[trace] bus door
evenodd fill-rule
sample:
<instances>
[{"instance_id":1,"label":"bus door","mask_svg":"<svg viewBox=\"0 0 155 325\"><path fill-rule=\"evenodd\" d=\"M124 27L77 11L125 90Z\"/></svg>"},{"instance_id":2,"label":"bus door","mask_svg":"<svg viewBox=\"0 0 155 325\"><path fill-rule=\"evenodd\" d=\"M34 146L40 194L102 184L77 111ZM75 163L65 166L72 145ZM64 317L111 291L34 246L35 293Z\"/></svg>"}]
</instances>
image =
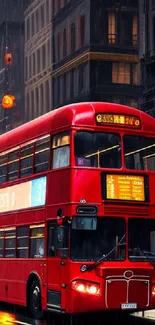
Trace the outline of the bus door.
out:
<instances>
[{"instance_id":1,"label":"bus door","mask_svg":"<svg viewBox=\"0 0 155 325\"><path fill-rule=\"evenodd\" d=\"M67 290L68 276L68 258L67 260L68 254L68 226L59 226L56 221L51 221L53 222L49 222L48 227L48 268L47 277L48 289L50 292L50 305L56 305L57 308L65 309L66 303L67 293L66 295ZM52 299L54 303L51 303ZM53 294L53 299L52 298ZM52 295L51 294L52 291Z\"/></svg>"}]
</instances>

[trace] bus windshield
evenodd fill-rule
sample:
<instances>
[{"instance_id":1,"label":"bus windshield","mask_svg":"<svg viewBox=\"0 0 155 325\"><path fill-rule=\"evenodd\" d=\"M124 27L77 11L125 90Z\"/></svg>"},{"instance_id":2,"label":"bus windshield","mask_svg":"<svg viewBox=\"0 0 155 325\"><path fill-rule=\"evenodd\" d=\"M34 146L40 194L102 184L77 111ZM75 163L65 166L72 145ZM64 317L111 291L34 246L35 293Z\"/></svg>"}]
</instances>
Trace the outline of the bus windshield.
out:
<instances>
[{"instance_id":1,"label":"bus windshield","mask_svg":"<svg viewBox=\"0 0 155 325\"><path fill-rule=\"evenodd\" d=\"M75 157L77 167L78 166L96 167L109 168L121 168L122 164L121 159L121 138L119 134L111 133L100 133L84 131L79 131L75 133L74 143Z\"/></svg>"},{"instance_id":2,"label":"bus windshield","mask_svg":"<svg viewBox=\"0 0 155 325\"><path fill-rule=\"evenodd\" d=\"M149 258L152 262L155 262L155 220L151 219L134 218L134 219L130 218L129 221L128 225L129 237L129 251L128 249L129 260L134 261L148 261Z\"/></svg>"},{"instance_id":3,"label":"bus windshield","mask_svg":"<svg viewBox=\"0 0 155 325\"><path fill-rule=\"evenodd\" d=\"M125 135L123 140L124 142L125 165L127 169L140 170L150 170L155 171L155 138L151 138L140 136L135 136Z\"/></svg>"},{"instance_id":4,"label":"bus windshield","mask_svg":"<svg viewBox=\"0 0 155 325\"><path fill-rule=\"evenodd\" d=\"M71 242L71 259L78 261L96 261L104 255L108 254L115 246L116 248L105 260L123 260L126 258L125 249L126 245L125 241L126 225L124 218L115 218L103 217L101 218L97 218L97 223L96 227L90 227L90 223L83 223L83 225L88 225L82 228L78 226L77 228L73 227L71 230L70 238ZM123 241L119 247L116 246L123 236ZM72 221L74 225L74 220L78 217L73 217ZM82 217L79 218L82 219Z\"/></svg>"}]
</instances>

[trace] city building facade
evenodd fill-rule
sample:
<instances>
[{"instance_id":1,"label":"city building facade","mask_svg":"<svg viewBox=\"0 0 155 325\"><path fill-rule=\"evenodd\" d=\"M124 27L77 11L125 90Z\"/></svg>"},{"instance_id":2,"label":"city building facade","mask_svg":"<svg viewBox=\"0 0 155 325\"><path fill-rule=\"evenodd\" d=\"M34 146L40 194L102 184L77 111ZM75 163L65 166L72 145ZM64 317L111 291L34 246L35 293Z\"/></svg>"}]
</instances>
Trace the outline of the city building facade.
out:
<instances>
[{"instance_id":1,"label":"city building facade","mask_svg":"<svg viewBox=\"0 0 155 325\"><path fill-rule=\"evenodd\" d=\"M52 66L52 25L51 21L52 15L52 0L33 0L25 12L25 80L25 112L24 116L26 121L31 120L51 110L52 108L52 84L51 80Z\"/></svg>"},{"instance_id":2,"label":"city building facade","mask_svg":"<svg viewBox=\"0 0 155 325\"><path fill-rule=\"evenodd\" d=\"M53 109L72 102L87 101L102 101L115 102L129 105L135 107L139 107L139 100L141 92L140 80L139 47L138 27L139 15L139 1L131 0L68 0L64 1L53 0L53 15L52 19L53 33L53 57L52 88L53 96L52 107Z\"/></svg>"},{"instance_id":3,"label":"city building facade","mask_svg":"<svg viewBox=\"0 0 155 325\"><path fill-rule=\"evenodd\" d=\"M140 42L139 53L141 68L141 82L143 86L143 94L141 98L141 109L149 114L155 118L155 0L140 0L139 7L139 28L140 32L139 36Z\"/></svg>"},{"instance_id":4,"label":"city building facade","mask_svg":"<svg viewBox=\"0 0 155 325\"><path fill-rule=\"evenodd\" d=\"M24 106L24 12L29 4L29 0L1 0L0 3L0 104L0 134L6 131L19 125L23 122ZM15 97L16 106L8 110L2 107L2 100L4 95L11 94ZM8 66L6 65L5 58L6 53L10 53L12 57L12 64Z\"/></svg>"}]
</instances>

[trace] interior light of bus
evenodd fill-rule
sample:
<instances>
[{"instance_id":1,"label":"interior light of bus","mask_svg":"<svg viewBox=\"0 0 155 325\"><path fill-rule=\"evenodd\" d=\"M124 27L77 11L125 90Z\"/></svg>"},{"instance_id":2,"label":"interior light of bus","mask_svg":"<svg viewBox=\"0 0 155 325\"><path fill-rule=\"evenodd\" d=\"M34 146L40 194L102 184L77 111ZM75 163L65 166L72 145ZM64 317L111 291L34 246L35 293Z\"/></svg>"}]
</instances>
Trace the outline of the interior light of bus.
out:
<instances>
[{"instance_id":1,"label":"interior light of bus","mask_svg":"<svg viewBox=\"0 0 155 325\"><path fill-rule=\"evenodd\" d=\"M152 295L155 296L155 285L153 285L152 288Z\"/></svg>"},{"instance_id":2,"label":"interior light of bus","mask_svg":"<svg viewBox=\"0 0 155 325\"><path fill-rule=\"evenodd\" d=\"M139 128L141 127L141 123L139 118L135 116L130 115L114 114L104 113L100 113L96 115L96 123L99 125L103 125L107 124L112 125L117 125L131 127L135 128Z\"/></svg>"},{"instance_id":3,"label":"interior light of bus","mask_svg":"<svg viewBox=\"0 0 155 325\"><path fill-rule=\"evenodd\" d=\"M88 293L92 295L99 295L100 293L100 288L99 284L93 283L82 281L73 281L72 284L72 289L82 293Z\"/></svg>"}]
</instances>

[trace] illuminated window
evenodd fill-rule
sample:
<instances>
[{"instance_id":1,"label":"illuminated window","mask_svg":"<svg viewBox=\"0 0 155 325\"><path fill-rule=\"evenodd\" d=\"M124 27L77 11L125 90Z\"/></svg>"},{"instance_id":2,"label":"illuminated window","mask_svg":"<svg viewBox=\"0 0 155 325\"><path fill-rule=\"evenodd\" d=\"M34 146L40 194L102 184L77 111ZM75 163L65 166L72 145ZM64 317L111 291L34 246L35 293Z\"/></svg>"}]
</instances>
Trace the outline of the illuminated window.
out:
<instances>
[{"instance_id":1,"label":"illuminated window","mask_svg":"<svg viewBox=\"0 0 155 325\"><path fill-rule=\"evenodd\" d=\"M113 62L112 69L112 82L115 83L130 84L130 64L126 63L121 63Z\"/></svg>"},{"instance_id":2,"label":"illuminated window","mask_svg":"<svg viewBox=\"0 0 155 325\"><path fill-rule=\"evenodd\" d=\"M70 136L68 132L66 133L60 134L53 137L53 147L52 145L53 151L53 169L69 166L70 160Z\"/></svg>"},{"instance_id":3,"label":"illuminated window","mask_svg":"<svg viewBox=\"0 0 155 325\"><path fill-rule=\"evenodd\" d=\"M28 258L28 254L29 238L29 227L27 226L23 227L21 227L17 228L17 257L20 258Z\"/></svg>"},{"instance_id":4,"label":"illuminated window","mask_svg":"<svg viewBox=\"0 0 155 325\"><path fill-rule=\"evenodd\" d=\"M71 41L71 52L74 52L75 51L76 43L75 45L76 41L76 32L75 23L72 23L70 27L71 38L70 43Z\"/></svg>"},{"instance_id":5,"label":"illuminated window","mask_svg":"<svg viewBox=\"0 0 155 325\"><path fill-rule=\"evenodd\" d=\"M138 64L133 64L133 84L136 84L137 86L138 82Z\"/></svg>"},{"instance_id":6,"label":"illuminated window","mask_svg":"<svg viewBox=\"0 0 155 325\"><path fill-rule=\"evenodd\" d=\"M44 256L44 248L45 230L45 226L43 223L42 225L34 226L30 226L30 257L33 258L43 258Z\"/></svg>"},{"instance_id":7,"label":"illuminated window","mask_svg":"<svg viewBox=\"0 0 155 325\"><path fill-rule=\"evenodd\" d=\"M132 31L132 40L133 46L137 47L138 45L138 18L137 16L133 16L133 20Z\"/></svg>"},{"instance_id":8,"label":"illuminated window","mask_svg":"<svg viewBox=\"0 0 155 325\"><path fill-rule=\"evenodd\" d=\"M108 43L111 44L116 44L116 17L115 12L109 12L108 17Z\"/></svg>"},{"instance_id":9,"label":"illuminated window","mask_svg":"<svg viewBox=\"0 0 155 325\"><path fill-rule=\"evenodd\" d=\"M64 29L63 34L63 57L66 57L67 55L67 42L66 29Z\"/></svg>"}]
</instances>

